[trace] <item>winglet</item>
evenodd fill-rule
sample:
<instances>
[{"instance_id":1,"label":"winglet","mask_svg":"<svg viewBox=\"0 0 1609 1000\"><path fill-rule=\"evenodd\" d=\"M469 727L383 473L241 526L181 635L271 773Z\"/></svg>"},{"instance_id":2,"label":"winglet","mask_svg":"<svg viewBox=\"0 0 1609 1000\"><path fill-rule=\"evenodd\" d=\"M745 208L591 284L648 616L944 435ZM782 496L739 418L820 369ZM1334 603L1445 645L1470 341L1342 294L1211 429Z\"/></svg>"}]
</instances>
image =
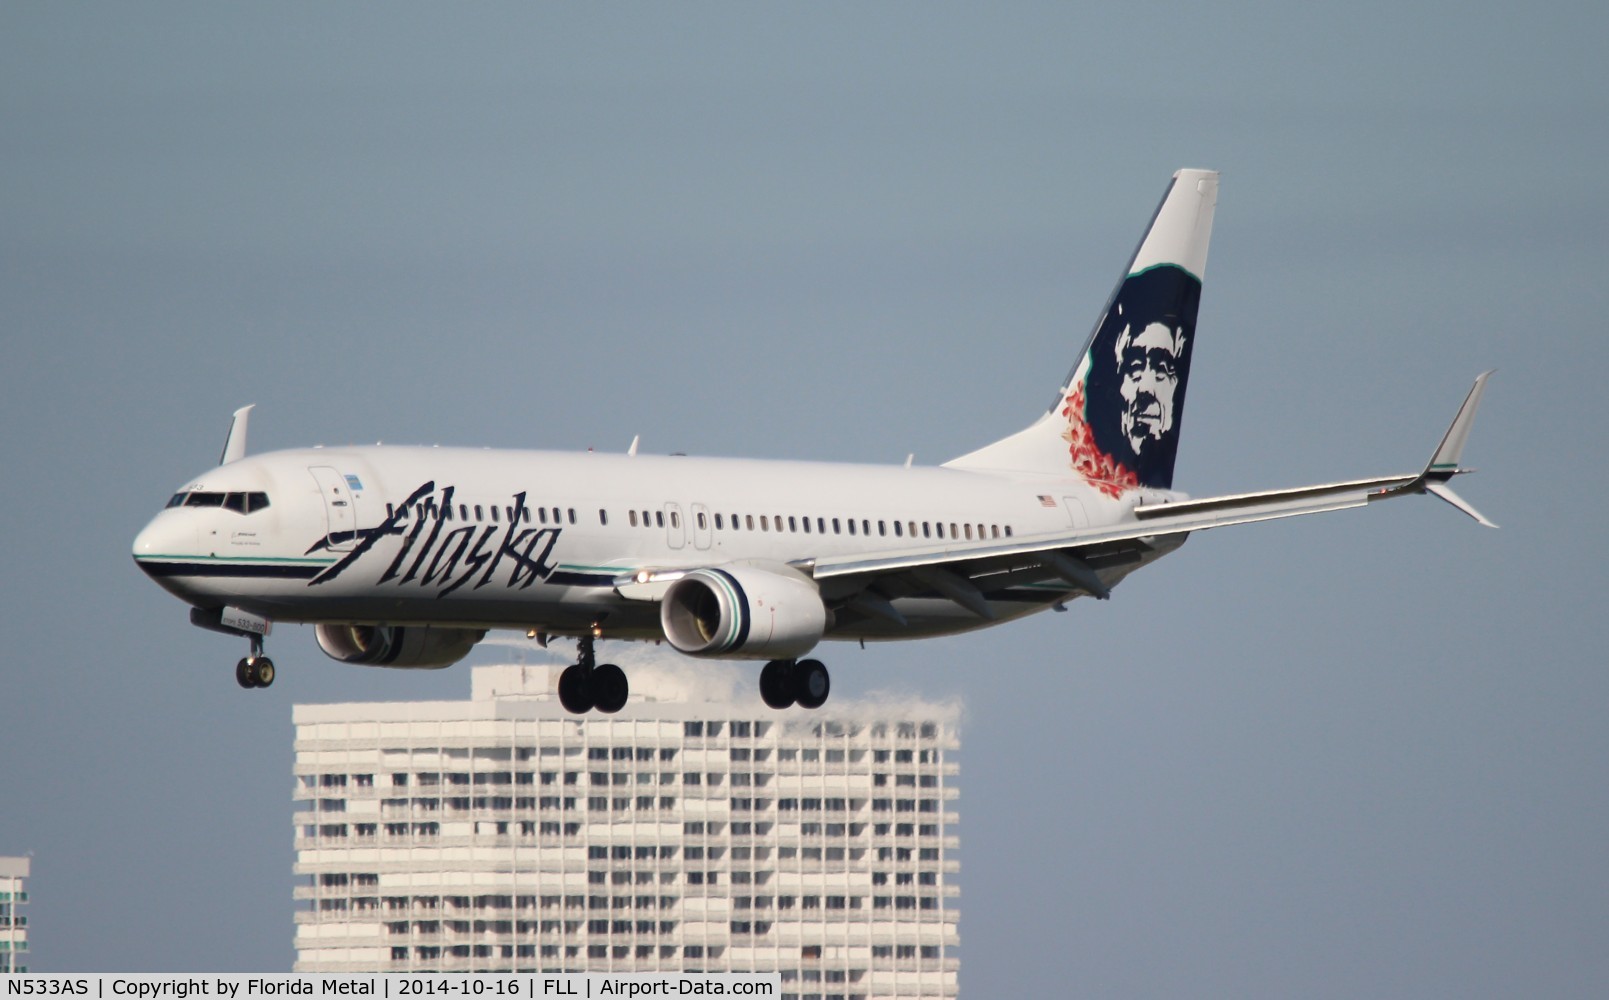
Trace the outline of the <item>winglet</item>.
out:
<instances>
[{"instance_id":1,"label":"winglet","mask_svg":"<svg viewBox=\"0 0 1609 1000\"><path fill-rule=\"evenodd\" d=\"M1470 391L1423 473L1422 478L1443 481L1458 473L1460 456L1469 436L1486 383L1494 370L1489 370L1478 375Z\"/></svg>"},{"instance_id":2,"label":"winglet","mask_svg":"<svg viewBox=\"0 0 1609 1000\"><path fill-rule=\"evenodd\" d=\"M251 404L241 408L234 412L219 464L226 465L245 456L246 452L249 415L255 404Z\"/></svg>"},{"instance_id":3,"label":"winglet","mask_svg":"<svg viewBox=\"0 0 1609 1000\"><path fill-rule=\"evenodd\" d=\"M1493 374L1493 370L1488 370L1477 377L1469 393L1426 468L1419 477L1423 490L1445 501L1486 527L1497 528L1497 525L1456 494L1447 484L1451 476L1470 471L1459 468L1459 459L1470 432L1488 378Z\"/></svg>"},{"instance_id":4,"label":"winglet","mask_svg":"<svg viewBox=\"0 0 1609 1000\"><path fill-rule=\"evenodd\" d=\"M1445 483L1429 482L1425 487L1426 491L1442 499L1486 527L1495 528L1500 527L1487 518L1471 505L1460 497Z\"/></svg>"},{"instance_id":5,"label":"winglet","mask_svg":"<svg viewBox=\"0 0 1609 1000\"><path fill-rule=\"evenodd\" d=\"M1443 500L1484 526L1495 528L1499 527L1455 493L1447 484L1452 477L1471 471L1460 467L1459 460L1470 433L1486 383L1493 371L1489 370L1479 375L1426 467L1419 475L1399 485L1387 488L1373 495L1371 499L1388 497L1408 493L1429 493Z\"/></svg>"}]
</instances>

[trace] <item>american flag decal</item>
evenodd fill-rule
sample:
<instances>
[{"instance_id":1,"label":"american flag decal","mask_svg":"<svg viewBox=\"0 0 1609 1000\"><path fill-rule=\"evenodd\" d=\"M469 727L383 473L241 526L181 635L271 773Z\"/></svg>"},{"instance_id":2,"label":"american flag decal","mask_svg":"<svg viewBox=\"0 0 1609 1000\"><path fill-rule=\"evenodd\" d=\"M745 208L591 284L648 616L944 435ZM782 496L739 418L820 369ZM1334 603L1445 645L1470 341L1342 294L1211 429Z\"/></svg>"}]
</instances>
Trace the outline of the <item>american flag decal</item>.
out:
<instances>
[{"instance_id":1,"label":"american flag decal","mask_svg":"<svg viewBox=\"0 0 1609 1000\"><path fill-rule=\"evenodd\" d=\"M1050 508L1055 508L1057 505L1053 497L1046 495L1038 495L1038 499L1043 507Z\"/></svg>"}]
</instances>

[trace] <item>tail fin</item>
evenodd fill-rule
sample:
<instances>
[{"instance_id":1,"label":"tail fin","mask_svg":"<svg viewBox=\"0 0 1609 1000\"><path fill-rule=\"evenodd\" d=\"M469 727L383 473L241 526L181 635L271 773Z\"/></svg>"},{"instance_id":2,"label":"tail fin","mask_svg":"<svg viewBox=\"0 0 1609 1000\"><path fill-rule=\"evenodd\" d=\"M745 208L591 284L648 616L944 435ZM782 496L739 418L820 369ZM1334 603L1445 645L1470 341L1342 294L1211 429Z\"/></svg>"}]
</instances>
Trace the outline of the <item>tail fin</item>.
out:
<instances>
[{"instance_id":1,"label":"tail fin","mask_svg":"<svg viewBox=\"0 0 1609 1000\"><path fill-rule=\"evenodd\" d=\"M951 468L1065 475L1073 472L1113 497L1138 486L1171 488L1198 309L1217 192L1218 175L1215 171L1181 170L1175 174L1145 234L1048 412L1023 431L946 463Z\"/></svg>"}]
</instances>

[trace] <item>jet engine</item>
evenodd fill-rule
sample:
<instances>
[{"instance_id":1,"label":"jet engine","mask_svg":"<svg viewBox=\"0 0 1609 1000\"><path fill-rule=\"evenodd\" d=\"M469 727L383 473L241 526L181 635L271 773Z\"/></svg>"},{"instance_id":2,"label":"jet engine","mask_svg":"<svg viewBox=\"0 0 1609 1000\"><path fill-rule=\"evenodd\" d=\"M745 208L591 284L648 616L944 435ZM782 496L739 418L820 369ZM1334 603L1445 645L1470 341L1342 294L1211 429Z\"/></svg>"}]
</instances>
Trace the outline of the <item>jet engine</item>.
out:
<instances>
[{"instance_id":1,"label":"jet engine","mask_svg":"<svg viewBox=\"0 0 1609 1000\"><path fill-rule=\"evenodd\" d=\"M403 668L442 668L461 660L485 634L484 630L422 626L396 626L320 624L315 627L317 642L326 655L345 663Z\"/></svg>"},{"instance_id":2,"label":"jet engine","mask_svg":"<svg viewBox=\"0 0 1609 1000\"><path fill-rule=\"evenodd\" d=\"M815 583L803 573L781 564L763 565L744 563L693 570L669 586L661 603L661 626L669 642L679 651L693 656L753 659L787 659L805 654L820 641L828 625L828 613Z\"/></svg>"}]
</instances>

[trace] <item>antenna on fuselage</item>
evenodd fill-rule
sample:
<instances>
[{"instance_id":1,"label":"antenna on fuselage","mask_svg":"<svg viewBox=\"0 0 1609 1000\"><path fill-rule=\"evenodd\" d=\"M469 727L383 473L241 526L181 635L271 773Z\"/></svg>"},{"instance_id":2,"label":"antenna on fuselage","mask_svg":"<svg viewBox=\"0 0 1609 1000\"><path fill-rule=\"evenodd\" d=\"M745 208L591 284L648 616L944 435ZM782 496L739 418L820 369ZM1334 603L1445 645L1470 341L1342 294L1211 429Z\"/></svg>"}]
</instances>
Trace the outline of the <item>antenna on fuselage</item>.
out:
<instances>
[{"instance_id":1,"label":"antenna on fuselage","mask_svg":"<svg viewBox=\"0 0 1609 1000\"><path fill-rule=\"evenodd\" d=\"M235 411L231 423L220 460L220 465L225 465L244 457L246 453L249 415L255 404L250 404Z\"/></svg>"},{"instance_id":2,"label":"antenna on fuselage","mask_svg":"<svg viewBox=\"0 0 1609 1000\"><path fill-rule=\"evenodd\" d=\"M638 452L638 448L640 439L640 435L634 435L633 439L628 449L627 456L636 456Z\"/></svg>"}]
</instances>

